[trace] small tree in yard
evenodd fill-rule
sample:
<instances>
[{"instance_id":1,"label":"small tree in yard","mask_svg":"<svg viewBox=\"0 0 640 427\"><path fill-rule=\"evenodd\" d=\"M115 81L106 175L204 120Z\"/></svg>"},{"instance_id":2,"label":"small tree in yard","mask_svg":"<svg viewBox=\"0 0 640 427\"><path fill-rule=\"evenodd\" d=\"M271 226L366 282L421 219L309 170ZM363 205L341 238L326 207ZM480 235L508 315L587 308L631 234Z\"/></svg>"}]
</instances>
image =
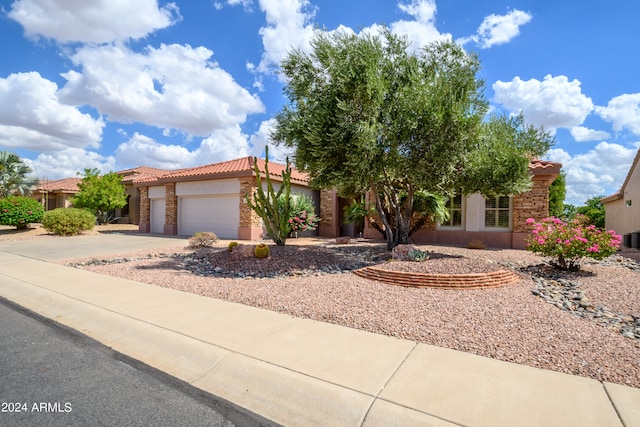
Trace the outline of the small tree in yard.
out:
<instances>
[{"instance_id":1,"label":"small tree in yard","mask_svg":"<svg viewBox=\"0 0 640 427\"><path fill-rule=\"evenodd\" d=\"M279 246L285 246L286 240L291 231L289 220L291 216L292 207L291 202L290 184L291 170L289 160L286 161L286 167L282 175L282 184L276 193L274 189L268 168L268 146L265 149L265 168L264 172L267 189L266 192L262 187L262 181L261 172L258 166L257 158L254 157L254 170L256 181L257 189L252 198L247 194L245 199L250 209L254 210L262 219L267 230L269 237Z\"/></svg>"},{"instance_id":2,"label":"small tree in yard","mask_svg":"<svg viewBox=\"0 0 640 427\"><path fill-rule=\"evenodd\" d=\"M565 204L564 203L565 198L566 194L566 174L563 172L561 172L552 183L549 189L549 215L559 218L563 217Z\"/></svg>"},{"instance_id":3,"label":"small tree in yard","mask_svg":"<svg viewBox=\"0 0 640 427\"><path fill-rule=\"evenodd\" d=\"M585 205L577 208L576 213L583 215L587 218L589 224L591 224L599 228L605 228L605 209L604 205L601 200L605 195L590 198L586 200Z\"/></svg>"},{"instance_id":4,"label":"small tree in yard","mask_svg":"<svg viewBox=\"0 0 640 427\"><path fill-rule=\"evenodd\" d=\"M481 94L485 83L475 77L480 68L478 58L451 42L437 42L424 47L416 53L410 53L407 41L386 30L382 37L341 32L328 33L318 30L313 40L311 55L294 49L282 63L280 68L287 80L285 92L290 102L277 114L272 139L295 149L296 168L308 172L313 187L335 188L346 197L370 192L380 225L386 236L388 249L407 241L415 226L416 198L426 193L448 196L460 191L466 194L478 192L488 196L517 194L530 188L531 180L528 166L532 157L540 156L549 149L553 140L548 134L525 124L523 118L488 115L488 103Z\"/></svg>"},{"instance_id":5,"label":"small tree in yard","mask_svg":"<svg viewBox=\"0 0 640 427\"><path fill-rule=\"evenodd\" d=\"M85 208L93 212L99 225L110 221L109 213L115 209L124 207L127 203L124 185L121 182L121 177L115 173L109 173L100 177L98 169L85 169L85 175L82 180L78 185L80 192L75 195L71 201L72 205L77 208Z\"/></svg>"}]
</instances>

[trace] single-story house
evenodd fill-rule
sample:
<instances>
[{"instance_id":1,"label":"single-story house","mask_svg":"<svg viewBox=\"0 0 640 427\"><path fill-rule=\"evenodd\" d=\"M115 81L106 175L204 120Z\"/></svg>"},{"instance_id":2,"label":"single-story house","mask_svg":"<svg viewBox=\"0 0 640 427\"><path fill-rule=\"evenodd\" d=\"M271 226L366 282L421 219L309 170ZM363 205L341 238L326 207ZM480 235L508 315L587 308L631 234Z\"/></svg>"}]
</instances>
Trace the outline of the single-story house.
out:
<instances>
[{"instance_id":1,"label":"single-story house","mask_svg":"<svg viewBox=\"0 0 640 427\"><path fill-rule=\"evenodd\" d=\"M134 180L161 175L172 172L168 170L154 168L143 166L117 172L116 173L122 177L122 183L125 187L125 192L127 196L127 205L120 209L115 210L114 215L120 223L138 224L139 220L139 193L137 189L133 184ZM39 184L33 192L31 197L39 201L46 210L71 207L71 198L80 191L78 185L82 180L82 178L66 178L52 181L46 180L40 180Z\"/></svg>"},{"instance_id":2,"label":"single-story house","mask_svg":"<svg viewBox=\"0 0 640 427\"><path fill-rule=\"evenodd\" d=\"M257 183L254 174L254 157L248 156L229 161L173 171L159 176L138 178L132 180L140 195L140 215L139 228L140 232L187 236L203 231L213 231L219 238L232 239L255 240L263 238L264 233L262 219L246 204L245 195L253 197L257 188ZM292 168L291 179L291 194L302 193L311 197L319 209L319 194L308 187L308 176ZM276 192L281 182L285 165L269 162L269 173ZM264 178L265 159L257 159L258 166ZM263 179L263 187L267 186Z\"/></svg>"},{"instance_id":3,"label":"single-story house","mask_svg":"<svg viewBox=\"0 0 640 427\"><path fill-rule=\"evenodd\" d=\"M213 231L222 239L257 240L264 237L264 229L261 218L251 210L245 200L245 194L252 198L257 188L254 172L254 157L246 157L197 167L168 171L143 166L118 172L122 177L129 204L115 213L124 222L138 224L139 232L189 236L200 231ZM465 245L474 240L481 240L487 247L522 248L531 228L526 223L527 218L541 219L548 216L549 186L560 173L561 163L538 160L532 160L529 166L533 185L531 190L512 197L504 196L488 199L479 194L465 196L459 195L449 201L450 220L445 224L428 223L410 238L415 243ZM303 193L312 198L321 221L317 231L309 233L324 237L355 236L362 234L366 238L384 238L381 234L366 221L362 230L344 222L344 207L351 201L340 197L334 190L314 190L309 187L309 176L292 167L292 194ZM278 190L285 165L269 161L270 178ZM64 179L57 185L49 186L49 197L62 191ZM69 183L66 195L70 196L77 192L78 178L74 178L75 189ZM257 159L258 165L264 179L265 159ZM56 207L69 206L61 202Z\"/></svg>"},{"instance_id":4,"label":"single-story house","mask_svg":"<svg viewBox=\"0 0 640 427\"><path fill-rule=\"evenodd\" d=\"M41 203L45 210L52 210L58 208L65 208L71 206L70 199L79 191L78 184L82 180L79 178L66 178L62 179L50 181L48 180L41 180L36 188L31 194L31 198L38 200Z\"/></svg>"},{"instance_id":5,"label":"single-story house","mask_svg":"<svg viewBox=\"0 0 640 427\"><path fill-rule=\"evenodd\" d=\"M526 239L530 231L530 226L525 222L529 217L538 220L549 216L549 187L559 174L561 167L560 163L538 160L531 160L529 167L532 177L532 189L515 196L505 196L486 198L479 194L472 194L467 196L457 195L446 204L451 216L447 224L428 223L409 238L412 243L426 244L465 245L474 240L479 240L489 247L512 248L524 248ZM345 204L335 191L321 191L320 228L320 236L335 237L344 232L342 208ZM382 234L366 221L363 232L364 238L385 238Z\"/></svg>"},{"instance_id":6,"label":"single-story house","mask_svg":"<svg viewBox=\"0 0 640 427\"><path fill-rule=\"evenodd\" d=\"M115 172L122 177L122 183L125 187L125 193L127 197L127 203L122 209L116 209L114 217L118 218L118 223L133 224L139 224L140 214L140 194L137 187L133 184L136 180L150 178L163 175L172 172L169 170L161 169L144 166Z\"/></svg>"},{"instance_id":7,"label":"single-story house","mask_svg":"<svg viewBox=\"0 0 640 427\"><path fill-rule=\"evenodd\" d=\"M623 184L620 190L614 194L606 197L601 200L605 208L605 228L609 230L613 230L617 233L624 236L623 242L626 246L640 248L640 149L639 149Z\"/></svg>"}]
</instances>

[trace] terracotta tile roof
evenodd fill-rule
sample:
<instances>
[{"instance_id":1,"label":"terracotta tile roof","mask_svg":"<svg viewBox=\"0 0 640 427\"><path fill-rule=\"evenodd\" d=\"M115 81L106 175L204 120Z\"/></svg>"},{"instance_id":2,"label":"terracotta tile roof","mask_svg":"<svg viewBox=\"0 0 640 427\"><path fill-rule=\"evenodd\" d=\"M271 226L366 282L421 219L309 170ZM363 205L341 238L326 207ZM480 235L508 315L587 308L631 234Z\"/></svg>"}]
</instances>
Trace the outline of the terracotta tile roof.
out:
<instances>
[{"instance_id":1,"label":"terracotta tile roof","mask_svg":"<svg viewBox=\"0 0 640 427\"><path fill-rule=\"evenodd\" d=\"M79 191L78 184L83 179L79 178L66 178L58 180L50 181L41 180L35 191L42 192L69 192L74 193Z\"/></svg>"},{"instance_id":2,"label":"terracotta tile roof","mask_svg":"<svg viewBox=\"0 0 640 427\"><path fill-rule=\"evenodd\" d=\"M212 179L240 176L249 176L254 174L254 158L251 156L241 158L192 168L175 170L159 176L137 179L133 182L140 183L165 182L194 179ZM272 178L281 179L283 173L287 165L285 165L269 161L269 171ZM307 185L309 181L309 177L305 174L293 168L292 167L291 182ZM257 159L259 169L264 173L265 159Z\"/></svg>"},{"instance_id":3,"label":"terracotta tile roof","mask_svg":"<svg viewBox=\"0 0 640 427\"><path fill-rule=\"evenodd\" d=\"M534 175L559 174L562 164L557 162L548 161L536 159L532 159L529 164L529 168Z\"/></svg>"},{"instance_id":4,"label":"terracotta tile roof","mask_svg":"<svg viewBox=\"0 0 640 427\"><path fill-rule=\"evenodd\" d=\"M157 177L171 172L170 170L155 168L144 166L140 166L135 168L119 171L116 173L122 177L122 182L126 184L136 182L141 179Z\"/></svg>"}]
</instances>

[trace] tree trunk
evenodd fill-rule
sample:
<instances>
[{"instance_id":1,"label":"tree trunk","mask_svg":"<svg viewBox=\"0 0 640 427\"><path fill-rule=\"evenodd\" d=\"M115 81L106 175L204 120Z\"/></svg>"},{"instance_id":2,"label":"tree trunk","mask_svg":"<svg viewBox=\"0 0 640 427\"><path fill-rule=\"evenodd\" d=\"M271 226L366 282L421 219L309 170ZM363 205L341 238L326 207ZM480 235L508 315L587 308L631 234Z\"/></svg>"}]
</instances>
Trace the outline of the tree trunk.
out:
<instances>
[{"instance_id":1,"label":"tree trunk","mask_svg":"<svg viewBox=\"0 0 640 427\"><path fill-rule=\"evenodd\" d=\"M385 233L387 241L387 250L391 251L397 244L395 242L393 229L390 225L388 216L382 207L382 203L380 199L380 195L375 184L370 181L370 185L371 191L375 198L375 203L376 209L385 228Z\"/></svg>"}]
</instances>

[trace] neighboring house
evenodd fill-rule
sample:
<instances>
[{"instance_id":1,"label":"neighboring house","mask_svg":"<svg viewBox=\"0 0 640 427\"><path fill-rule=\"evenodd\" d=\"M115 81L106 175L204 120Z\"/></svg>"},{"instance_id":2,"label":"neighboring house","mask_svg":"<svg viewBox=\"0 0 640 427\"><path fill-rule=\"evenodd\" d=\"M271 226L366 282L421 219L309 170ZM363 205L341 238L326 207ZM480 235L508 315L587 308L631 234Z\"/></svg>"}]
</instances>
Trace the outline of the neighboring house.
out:
<instances>
[{"instance_id":1,"label":"neighboring house","mask_svg":"<svg viewBox=\"0 0 640 427\"><path fill-rule=\"evenodd\" d=\"M52 210L58 208L65 208L71 206L70 199L79 191L78 184L82 180L79 178L67 178L63 179L50 181L48 180L40 180L39 184L29 197L39 201L46 210Z\"/></svg>"},{"instance_id":2,"label":"neighboring house","mask_svg":"<svg viewBox=\"0 0 640 427\"><path fill-rule=\"evenodd\" d=\"M226 239L235 239L256 240L264 237L262 220L248 205L245 200L245 194L252 198L257 188L256 179L254 175L254 158L249 156L233 160L192 168L177 170L158 176L137 178L132 181L140 195L140 217L139 228L140 232L187 236L203 231L213 231L218 237ZM291 192L308 194L317 204L319 199L318 192L308 188L308 176L292 168L291 181ZM269 162L270 179L276 183L281 183L285 165ZM257 159L258 165L264 177L265 163L264 159ZM280 185L274 185L276 191ZM267 184L262 179L263 187Z\"/></svg>"},{"instance_id":3,"label":"neighboring house","mask_svg":"<svg viewBox=\"0 0 640 427\"><path fill-rule=\"evenodd\" d=\"M139 213L140 201L138 189L132 184L134 180L157 176L169 173L172 171L142 166L138 167L117 172L116 173L122 177L122 183L125 187L125 192L127 196L127 205L120 209L115 209L115 217L119 218L118 223L125 223L138 224L139 220ZM40 180L38 187L33 192L31 197L42 203L46 210L71 207L71 198L80 191L78 185L82 180L82 178L65 178L58 180Z\"/></svg>"},{"instance_id":4,"label":"neighboring house","mask_svg":"<svg viewBox=\"0 0 640 427\"><path fill-rule=\"evenodd\" d=\"M445 224L429 223L410 237L410 242L428 244L466 245L473 240L480 240L488 247L511 248L525 248L525 240L530 231L530 226L525 223L528 218L539 220L549 215L549 186L560 173L561 163L533 160L529 166L532 177L532 186L531 190L512 197L504 196L488 199L479 194L473 194L465 197L458 195L447 203L451 219ZM336 237L345 230L342 226L343 213L342 208L345 204L335 191L321 191L320 236ZM366 221L363 233L365 238L384 238L382 234Z\"/></svg>"},{"instance_id":5,"label":"neighboring house","mask_svg":"<svg viewBox=\"0 0 640 427\"><path fill-rule=\"evenodd\" d=\"M614 231L624 236L623 242L626 246L640 248L640 149L639 149L625 180L620 190L614 194L606 197L601 200L605 207L605 229Z\"/></svg>"},{"instance_id":6,"label":"neighboring house","mask_svg":"<svg viewBox=\"0 0 640 427\"><path fill-rule=\"evenodd\" d=\"M122 178L122 183L125 187L125 192L127 196L127 203L123 208L115 210L115 217L118 218L118 223L131 224L139 224L140 216L140 194L137 187L134 184L135 181L163 175L172 172L167 170L142 166L117 172Z\"/></svg>"}]
</instances>

